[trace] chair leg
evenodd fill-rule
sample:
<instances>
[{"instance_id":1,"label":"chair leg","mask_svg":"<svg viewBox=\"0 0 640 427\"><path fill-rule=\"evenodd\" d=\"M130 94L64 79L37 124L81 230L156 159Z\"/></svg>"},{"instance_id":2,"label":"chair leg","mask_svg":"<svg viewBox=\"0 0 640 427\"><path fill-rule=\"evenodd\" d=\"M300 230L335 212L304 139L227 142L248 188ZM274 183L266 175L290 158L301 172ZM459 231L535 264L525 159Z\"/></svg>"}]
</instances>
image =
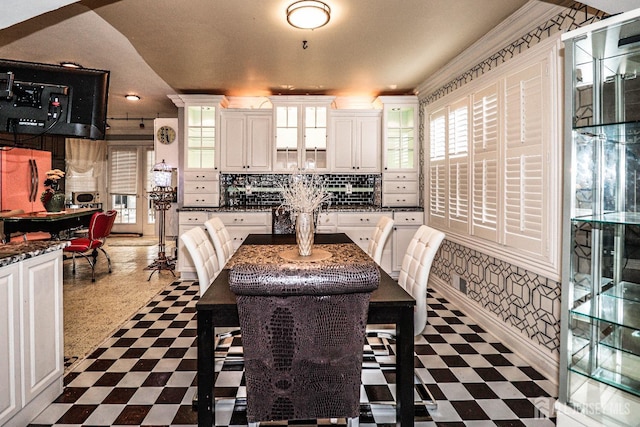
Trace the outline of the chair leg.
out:
<instances>
[{"instance_id":1,"label":"chair leg","mask_svg":"<svg viewBox=\"0 0 640 427\"><path fill-rule=\"evenodd\" d=\"M108 265L108 272L111 273L112 271L111 264L111 260L108 254L104 249L105 248L100 247L99 249L102 251L107 259Z\"/></svg>"},{"instance_id":2,"label":"chair leg","mask_svg":"<svg viewBox=\"0 0 640 427\"><path fill-rule=\"evenodd\" d=\"M75 276L76 270L76 256L75 251L72 255L72 272Z\"/></svg>"},{"instance_id":3,"label":"chair leg","mask_svg":"<svg viewBox=\"0 0 640 427\"><path fill-rule=\"evenodd\" d=\"M259 427L260 423L258 422L249 422L248 425L248 427Z\"/></svg>"},{"instance_id":4,"label":"chair leg","mask_svg":"<svg viewBox=\"0 0 640 427\"><path fill-rule=\"evenodd\" d=\"M347 418L347 426L350 427L359 427L359 417L355 417L351 418Z\"/></svg>"}]
</instances>

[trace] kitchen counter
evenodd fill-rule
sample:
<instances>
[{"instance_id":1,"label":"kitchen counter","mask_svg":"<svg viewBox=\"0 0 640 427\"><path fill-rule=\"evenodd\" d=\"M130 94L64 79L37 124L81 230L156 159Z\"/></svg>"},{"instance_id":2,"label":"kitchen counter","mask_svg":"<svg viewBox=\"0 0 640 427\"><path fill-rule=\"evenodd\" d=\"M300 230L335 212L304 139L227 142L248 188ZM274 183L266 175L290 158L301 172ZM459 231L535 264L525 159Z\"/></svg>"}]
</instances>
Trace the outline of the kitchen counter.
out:
<instances>
[{"instance_id":1,"label":"kitchen counter","mask_svg":"<svg viewBox=\"0 0 640 427\"><path fill-rule=\"evenodd\" d=\"M413 212L418 211L423 211L423 207L381 207L366 205L351 205L347 206L335 206L329 207L326 211L322 209L322 212L405 212L409 211ZM181 212L191 212L195 211L202 212L271 212L275 206L248 206L226 207L183 207L176 209Z\"/></svg>"},{"instance_id":2,"label":"kitchen counter","mask_svg":"<svg viewBox=\"0 0 640 427\"><path fill-rule=\"evenodd\" d=\"M28 241L26 242L12 242L4 244L0 244L0 267L3 267L12 264L47 253L62 249L68 245L69 241Z\"/></svg>"}]
</instances>

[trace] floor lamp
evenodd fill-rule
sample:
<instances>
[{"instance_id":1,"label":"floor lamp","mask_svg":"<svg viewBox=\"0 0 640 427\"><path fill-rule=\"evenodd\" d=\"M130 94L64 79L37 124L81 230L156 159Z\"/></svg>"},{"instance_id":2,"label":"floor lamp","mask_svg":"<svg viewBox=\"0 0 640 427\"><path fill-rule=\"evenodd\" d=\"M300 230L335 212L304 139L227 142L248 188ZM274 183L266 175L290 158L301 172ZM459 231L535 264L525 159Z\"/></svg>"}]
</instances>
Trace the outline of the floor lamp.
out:
<instances>
[{"instance_id":1,"label":"floor lamp","mask_svg":"<svg viewBox=\"0 0 640 427\"><path fill-rule=\"evenodd\" d=\"M155 165L153 169L153 181L154 187L148 194L154 205L156 212L156 219L158 223L158 232L159 236L158 249L158 256L151 265L146 268L148 270L153 270L149 276L148 282L156 271L160 274L160 271L167 270L171 272L174 277L175 259L166 256L165 229L166 212L170 208L175 196L175 191L171 185L172 171L171 167L163 161Z\"/></svg>"}]
</instances>

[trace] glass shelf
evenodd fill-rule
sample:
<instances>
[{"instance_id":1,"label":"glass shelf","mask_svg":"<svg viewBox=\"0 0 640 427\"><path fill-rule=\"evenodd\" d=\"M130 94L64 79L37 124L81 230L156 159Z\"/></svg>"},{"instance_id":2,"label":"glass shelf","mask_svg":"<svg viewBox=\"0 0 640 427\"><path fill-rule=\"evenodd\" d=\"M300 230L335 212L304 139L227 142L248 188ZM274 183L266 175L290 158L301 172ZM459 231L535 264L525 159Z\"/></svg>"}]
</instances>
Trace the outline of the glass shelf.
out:
<instances>
[{"instance_id":1,"label":"glass shelf","mask_svg":"<svg viewBox=\"0 0 640 427\"><path fill-rule=\"evenodd\" d=\"M598 215L592 215L576 216L571 219L574 222L581 222L605 224L615 224L636 225L640 225L640 212L611 212Z\"/></svg>"},{"instance_id":2,"label":"glass shelf","mask_svg":"<svg viewBox=\"0 0 640 427\"><path fill-rule=\"evenodd\" d=\"M586 317L594 320L607 322L616 325L636 330L640 329L640 302L615 297L606 294L602 294L593 299L587 301L570 311L572 314Z\"/></svg>"}]
</instances>

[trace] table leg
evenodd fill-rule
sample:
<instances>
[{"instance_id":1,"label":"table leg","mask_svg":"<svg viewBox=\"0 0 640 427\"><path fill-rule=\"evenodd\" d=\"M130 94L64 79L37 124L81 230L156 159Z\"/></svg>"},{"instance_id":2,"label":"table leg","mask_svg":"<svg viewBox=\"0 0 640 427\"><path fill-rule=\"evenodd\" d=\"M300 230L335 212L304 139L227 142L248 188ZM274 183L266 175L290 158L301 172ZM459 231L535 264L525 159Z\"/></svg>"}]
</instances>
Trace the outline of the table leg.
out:
<instances>
[{"instance_id":1,"label":"table leg","mask_svg":"<svg viewBox=\"0 0 640 427\"><path fill-rule=\"evenodd\" d=\"M213 391L214 387L214 329L212 317L212 312L209 310L200 310L197 314L197 374L198 384L197 388L198 400L197 407L199 427L210 427L214 425L215 419L215 411Z\"/></svg>"},{"instance_id":2,"label":"table leg","mask_svg":"<svg viewBox=\"0 0 640 427\"><path fill-rule=\"evenodd\" d=\"M412 307L406 307L401 310L400 319L396 324L396 377L397 393L396 418L398 426L406 427L414 425L414 386L413 382L414 368L414 338L413 311Z\"/></svg>"}]
</instances>

